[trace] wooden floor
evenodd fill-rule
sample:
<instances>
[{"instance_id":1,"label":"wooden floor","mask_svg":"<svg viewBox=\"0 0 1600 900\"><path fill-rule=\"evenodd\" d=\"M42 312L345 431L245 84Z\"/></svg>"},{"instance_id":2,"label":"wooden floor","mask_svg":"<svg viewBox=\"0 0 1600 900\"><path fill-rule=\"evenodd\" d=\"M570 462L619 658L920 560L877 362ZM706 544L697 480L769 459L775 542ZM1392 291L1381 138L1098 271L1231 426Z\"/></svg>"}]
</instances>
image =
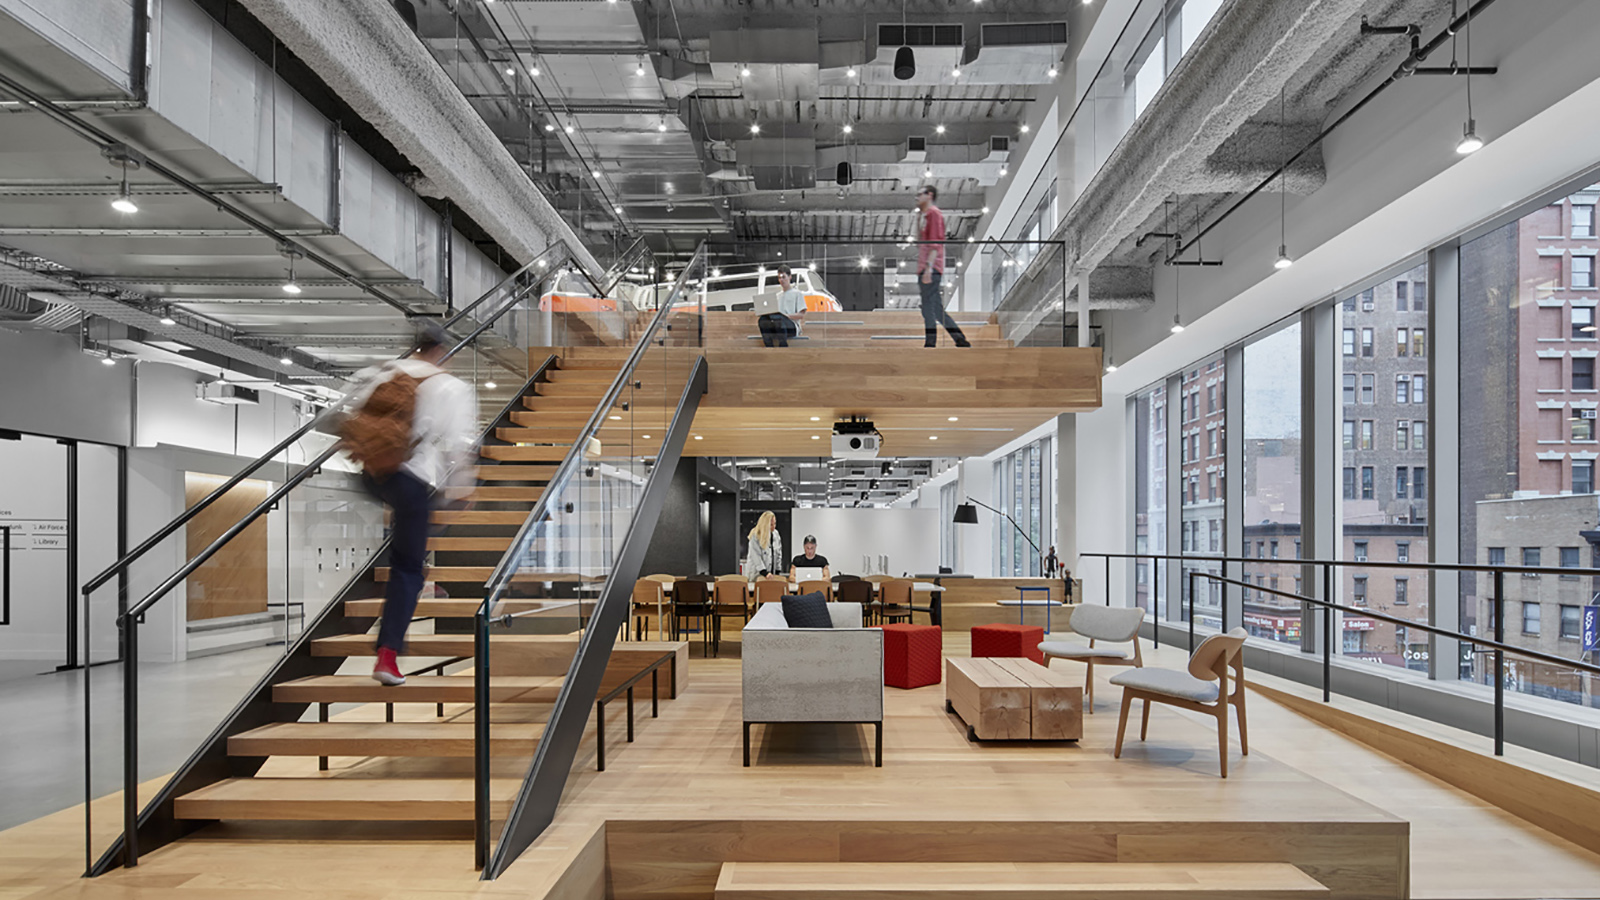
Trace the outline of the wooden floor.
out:
<instances>
[{"instance_id":1,"label":"wooden floor","mask_svg":"<svg viewBox=\"0 0 1600 900\"><path fill-rule=\"evenodd\" d=\"M857 840L876 839L862 823L980 819L994 823L987 839L1001 847L1007 835L1036 835L1045 826L1084 817L1188 820L1211 815L1227 841L1240 841L1236 823L1283 820L1409 824L1412 898L1600 898L1600 858L1253 695L1250 699L1252 755L1233 759L1229 780L1216 778L1215 735L1209 720L1165 707L1152 710L1149 742L1131 741L1121 760L1110 759L1118 690L1099 681L1096 708L1079 743L971 744L943 707L943 687L888 691L884 768L870 766L870 731L846 726L758 727L755 767L741 768L738 643L727 642L720 660L692 660L692 690L663 707L662 719L639 718L639 742L625 746L617 721L605 774L594 773L592 727L557 824L497 883L475 881L466 834L456 825L289 823L214 826L145 858L140 866L88 882L77 877L82 868L83 810L74 808L0 834L0 899L77 897L265 900L310 895L337 900L393 900L502 895L524 897L691 896L665 888L685 875L682 864L628 870L627 863L660 853L649 845L684 820L748 825L696 825L697 840L709 855L743 839L790 847L852 822ZM105 842L116 828L115 797L95 809L95 830ZM1146 657L1153 664L1181 662L1183 654L1166 648ZM966 638L951 635L946 653L964 656ZM965 828L945 840L973 841L977 832ZM305 772L284 773L315 776L315 760L305 760ZM695 867L692 852L677 861Z\"/></svg>"}]
</instances>

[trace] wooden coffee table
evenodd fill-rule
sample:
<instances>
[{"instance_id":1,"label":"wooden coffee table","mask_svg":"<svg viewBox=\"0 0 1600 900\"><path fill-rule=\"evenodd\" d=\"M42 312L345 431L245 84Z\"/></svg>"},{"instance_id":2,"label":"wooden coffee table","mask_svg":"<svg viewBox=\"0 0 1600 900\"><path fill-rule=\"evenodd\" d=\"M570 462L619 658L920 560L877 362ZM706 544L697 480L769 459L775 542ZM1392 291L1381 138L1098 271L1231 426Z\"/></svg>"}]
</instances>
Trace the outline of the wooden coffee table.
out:
<instances>
[{"instance_id":1,"label":"wooden coffee table","mask_svg":"<svg viewBox=\"0 0 1600 900\"><path fill-rule=\"evenodd\" d=\"M1082 737L1082 688L1073 684L1063 675L1026 659L1012 658L951 658L946 660L946 710L957 714L967 725L969 740L1077 740Z\"/></svg>"}]
</instances>

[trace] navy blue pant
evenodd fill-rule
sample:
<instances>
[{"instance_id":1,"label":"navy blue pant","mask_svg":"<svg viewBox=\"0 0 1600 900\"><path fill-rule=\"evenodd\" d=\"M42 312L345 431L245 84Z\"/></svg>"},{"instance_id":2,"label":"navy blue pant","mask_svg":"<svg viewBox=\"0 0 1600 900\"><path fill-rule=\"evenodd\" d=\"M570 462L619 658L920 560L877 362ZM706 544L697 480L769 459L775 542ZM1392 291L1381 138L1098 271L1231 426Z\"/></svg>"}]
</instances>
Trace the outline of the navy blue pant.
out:
<instances>
[{"instance_id":1,"label":"navy blue pant","mask_svg":"<svg viewBox=\"0 0 1600 900\"><path fill-rule=\"evenodd\" d=\"M921 310L925 325L925 347L936 347L937 329L941 323L958 346L968 346L968 342L958 325L945 310L941 293L942 273L934 270L928 282L923 282L919 273L918 280L921 302Z\"/></svg>"},{"instance_id":2,"label":"navy blue pant","mask_svg":"<svg viewBox=\"0 0 1600 900\"><path fill-rule=\"evenodd\" d=\"M788 338L798 336L798 328L794 321L786 315L779 313L769 313L759 317L758 324L763 340L764 346L769 347L775 346L788 347Z\"/></svg>"},{"instance_id":3,"label":"navy blue pant","mask_svg":"<svg viewBox=\"0 0 1600 900\"><path fill-rule=\"evenodd\" d=\"M390 571L376 646L400 652L404 649L406 632L412 620L423 583L428 539L431 527L432 491L426 483L403 469L381 480L366 476L365 483L369 491L391 509Z\"/></svg>"}]
</instances>

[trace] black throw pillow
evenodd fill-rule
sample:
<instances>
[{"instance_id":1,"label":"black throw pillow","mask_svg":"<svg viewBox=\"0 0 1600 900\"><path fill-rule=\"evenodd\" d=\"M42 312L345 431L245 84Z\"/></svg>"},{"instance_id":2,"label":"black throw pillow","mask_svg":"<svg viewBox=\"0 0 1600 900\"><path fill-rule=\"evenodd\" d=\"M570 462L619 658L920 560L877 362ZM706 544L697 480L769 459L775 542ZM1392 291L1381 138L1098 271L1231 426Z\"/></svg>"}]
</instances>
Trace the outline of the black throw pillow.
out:
<instances>
[{"instance_id":1,"label":"black throw pillow","mask_svg":"<svg viewBox=\"0 0 1600 900\"><path fill-rule=\"evenodd\" d=\"M790 595L782 597L782 609L789 628L832 628L832 621L827 608L824 594L819 591L797 596Z\"/></svg>"}]
</instances>

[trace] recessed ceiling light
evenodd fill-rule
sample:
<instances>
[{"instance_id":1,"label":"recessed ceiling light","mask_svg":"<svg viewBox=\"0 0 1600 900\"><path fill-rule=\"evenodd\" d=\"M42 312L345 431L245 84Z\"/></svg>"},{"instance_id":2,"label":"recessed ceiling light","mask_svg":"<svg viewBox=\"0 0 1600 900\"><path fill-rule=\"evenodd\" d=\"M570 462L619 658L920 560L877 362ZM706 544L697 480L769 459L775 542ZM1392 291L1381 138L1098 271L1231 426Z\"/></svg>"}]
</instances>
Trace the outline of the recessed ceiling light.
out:
<instances>
[{"instance_id":1,"label":"recessed ceiling light","mask_svg":"<svg viewBox=\"0 0 1600 900\"><path fill-rule=\"evenodd\" d=\"M845 123L842 128L843 133L848 134L853 133L853 126L849 123Z\"/></svg>"},{"instance_id":2,"label":"recessed ceiling light","mask_svg":"<svg viewBox=\"0 0 1600 900\"><path fill-rule=\"evenodd\" d=\"M647 440L651 438L651 436L647 434L643 434L642 436L641 434L642 439L646 439Z\"/></svg>"},{"instance_id":3,"label":"recessed ceiling light","mask_svg":"<svg viewBox=\"0 0 1600 900\"><path fill-rule=\"evenodd\" d=\"M496 389L498 386L496 382L491 380L485 382L484 385L485 388L491 390Z\"/></svg>"},{"instance_id":4,"label":"recessed ceiling light","mask_svg":"<svg viewBox=\"0 0 1600 900\"><path fill-rule=\"evenodd\" d=\"M284 365L292 365L293 361L291 357L287 355L280 358L279 362Z\"/></svg>"},{"instance_id":5,"label":"recessed ceiling light","mask_svg":"<svg viewBox=\"0 0 1600 900\"><path fill-rule=\"evenodd\" d=\"M870 266L870 258L865 256L864 256L859 259L859 263L860 267L864 268Z\"/></svg>"},{"instance_id":6,"label":"recessed ceiling light","mask_svg":"<svg viewBox=\"0 0 1600 900\"><path fill-rule=\"evenodd\" d=\"M986 215L990 213L990 207L984 206L981 210L982 214Z\"/></svg>"},{"instance_id":7,"label":"recessed ceiling light","mask_svg":"<svg viewBox=\"0 0 1600 900\"><path fill-rule=\"evenodd\" d=\"M958 416L949 416L947 421L954 422L960 421Z\"/></svg>"},{"instance_id":8,"label":"recessed ceiling light","mask_svg":"<svg viewBox=\"0 0 1600 900\"><path fill-rule=\"evenodd\" d=\"M937 435L930 435L928 439L931 440L935 441L939 439Z\"/></svg>"},{"instance_id":9,"label":"recessed ceiling light","mask_svg":"<svg viewBox=\"0 0 1600 900\"><path fill-rule=\"evenodd\" d=\"M621 420L622 417L618 415L612 415L608 417L612 420Z\"/></svg>"},{"instance_id":10,"label":"recessed ceiling light","mask_svg":"<svg viewBox=\"0 0 1600 900\"><path fill-rule=\"evenodd\" d=\"M818 416L811 416L809 421L820 421L820 417Z\"/></svg>"},{"instance_id":11,"label":"recessed ceiling light","mask_svg":"<svg viewBox=\"0 0 1600 900\"><path fill-rule=\"evenodd\" d=\"M750 126L750 133L755 134L759 134L761 129L759 123L752 122Z\"/></svg>"},{"instance_id":12,"label":"recessed ceiling light","mask_svg":"<svg viewBox=\"0 0 1600 900\"><path fill-rule=\"evenodd\" d=\"M165 315L159 321L159 323L164 326L173 326L177 324L175 319L174 319L169 315Z\"/></svg>"},{"instance_id":13,"label":"recessed ceiling light","mask_svg":"<svg viewBox=\"0 0 1600 900\"><path fill-rule=\"evenodd\" d=\"M1022 123L1020 127L1020 133L1026 134L1030 132L1031 126L1027 123Z\"/></svg>"},{"instance_id":14,"label":"recessed ceiling light","mask_svg":"<svg viewBox=\"0 0 1600 900\"><path fill-rule=\"evenodd\" d=\"M701 440L704 438L700 435L694 435L694 440Z\"/></svg>"},{"instance_id":15,"label":"recessed ceiling light","mask_svg":"<svg viewBox=\"0 0 1600 900\"><path fill-rule=\"evenodd\" d=\"M946 131L946 127L943 123L936 125L935 131L939 134L944 134Z\"/></svg>"},{"instance_id":16,"label":"recessed ceiling light","mask_svg":"<svg viewBox=\"0 0 1600 900\"><path fill-rule=\"evenodd\" d=\"M856 78L858 73L856 67L849 67L846 73L847 77L852 78Z\"/></svg>"},{"instance_id":17,"label":"recessed ceiling light","mask_svg":"<svg viewBox=\"0 0 1600 900\"><path fill-rule=\"evenodd\" d=\"M511 67L507 67L505 70L505 74L509 77L515 77L515 69Z\"/></svg>"},{"instance_id":18,"label":"recessed ceiling light","mask_svg":"<svg viewBox=\"0 0 1600 900\"><path fill-rule=\"evenodd\" d=\"M740 77L750 77L751 71L748 66L742 66L740 72Z\"/></svg>"},{"instance_id":19,"label":"recessed ceiling light","mask_svg":"<svg viewBox=\"0 0 1600 900\"><path fill-rule=\"evenodd\" d=\"M811 435L811 439L814 440L820 440L820 436L818 435Z\"/></svg>"}]
</instances>

